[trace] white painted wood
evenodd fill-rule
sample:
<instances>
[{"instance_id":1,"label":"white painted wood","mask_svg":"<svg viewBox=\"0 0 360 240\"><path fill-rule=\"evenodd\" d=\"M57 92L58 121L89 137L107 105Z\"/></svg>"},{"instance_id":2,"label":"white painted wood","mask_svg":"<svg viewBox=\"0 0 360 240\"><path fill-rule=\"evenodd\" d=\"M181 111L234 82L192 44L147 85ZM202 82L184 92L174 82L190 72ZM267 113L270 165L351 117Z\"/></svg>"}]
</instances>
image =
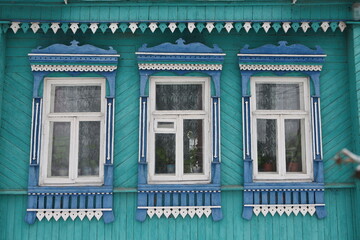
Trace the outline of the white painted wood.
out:
<instances>
[{"instance_id":1,"label":"white painted wood","mask_svg":"<svg viewBox=\"0 0 360 240\"><path fill-rule=\"evenodd\" d=\"M194 32L193 31L196 27L194 22L189 22L187 25L187 27L190 33Z\"/></svg>"},{"instance_id":2,"label":"white painted wood","mask_svg":"<svg viewBox=\"0 0 360 240\"><path fill-rule=\"evenodd\" d=\"M251 116L252 156L254 165L253 168L253 177L254 181L267 181L271 182L286 181L312 181L313 176L311 140L310 109L310 96L309 79L306 77L252 77L251 80ZM300 93L300 110L256 110L256 91L255 87L256 83L279 84L298 84L303 89ZM258 172L257 141L257 119L275 119L277 123L277 172ZM300 119L303 125L302 126L303 130L301 138L303 150L302 155L302 163L303 173L295 173L286 171L285 128L285 119Z\"/></svg>"},{"instance_id":3,"label":"white painted wood","mask_svg":"<svg viewBox=\"0 0 360 240\"><path fill-rule=\"evenodd\" d=\"M233 23L234 22L226 22L224 26L228 33L234 28Z\"/></svg>"},{"instance_id":4,"label":"white painted wood","mask_svg":"<svg viewBox=\"0 0 360 240\"><path fill-rule=\"evenodd\" d=\"M80 23L71 23L70 26L71 31L72 29L72 31L74 35L79 28L78 24Z\"/></svg>"},{"instance_id":5,"label":"white painted wood","mask_svg":"<svg viewBox=\"0 0 360 240\"><path fill-rule=\"evenodd\" d=\"M98 28L98 23L91 23L89 27L91 30L94 35L97 30Z\"/></svg>"},{"instance_id":6,"label":"white painted wood","mask_svg":"<svg viewBox=\"0 0 360 240\"><path fill-rule=\"evenodd\" d=\"M50 27L52 29L55 35L57 32L60 28L60 23L56 22L53 22Z\"/></svg>"},{"instance_id":7,"label":"white painted wood","mask_svg":"<svg viewBox=\"0 0 360 240\"><path fill-rule=\"evenodd\" d=\"M150 117L149 121L148 142L149 149L147 158L149 163L148 177L149 183L157 183L168 184L183 183L187 184L200 183L208 183L210 180L211 149L210 134L211 125L210 120L210 105L211 101L210 96L210 78L206 77L180 77L170 76L166 77L150 77L149 106ZM156 90L155 92L156 84L202 84L203 94L203 110L192 110L162 111L156 110ZM203 173L198 173L184 174L183 167L184 163L183 154L183 119L199 119L203 120ZM175 174L155 174L155 133L172 133L176 135L176 153ZM159 129L157 126L158 122L174 122L174 127L169 129Z\"/></svg>"},{"instance_id":8,"label":"white painted wood","mask_svg":"<svg viewBox=\"0 0 360 240\"><path fill-rule=\"evenodd\" d=\"M33 31L35 33L40 29L39 22L32 22L30 27Z\"/></svg>"},{"instance_id":9,"label":"white painted wood","mask_svg":"<svg viewBox=\"0 0 360 240\"><path fill-rule=\"evenodd\" d=\"M131 33L135 33L135 32L138 28L138 26L136 22L132 22L131 24L130 22L129 29L133 32Z\"/></svg>"},{"instance_id":10,"label":"white painted wood","mask_svg":"<svg viewBox=\"0 0 360 240\"><path fill-rule=\"evenodd\" d=\"M149 24L149 29L152 31L150 32L154 32L158 27L156 22L153 22Z\"/></svg>"},{"instance_id":11,"label":"white painted wood","mask_svg":"<svg viewBox=\"0 0 360 240\"><path fill-rule=\"evenodd\" d=\"M118 28L118 23L111 23L109 26L109 27L113 34L114 33L115 33Z\"/></svg>"},{"instance_id":12,"label":"white painted wood","mask_svg":"<svg viewBox=\"0 0 360 240\"><path fill-rule=\"evenodd\" d=\"M271 27L271 22L264 22L262 25L262 27L266 33L268 32Z\"/></svg>"},{"instance_id":13,"label":"white painted wood","mask_svg":"<svg viewBox=\"0 0 360 240\"><path fill-rule=\"evenodd\" d=\"M44 78L44 97L43 120L42 122L43 126L42 136L43 142L41 154L39 185L52 185L56 186L69 185L75 186L98 185L102 185L104 180L103 178L104 174L103 166L105 161L104 157L105 141L105 113L106 109L105 92L106 91L104 78L74 78L70 77L66 78ZM56 86L101 86L101 111L99 112L52 113L51 110L53 103L53 98L51 89ZM82 121L96 121L100 122L100 147L99 170L99 176L78 176L78 140L79 122ZM70 133L70 146L69 169L69 177L49 177L49 171L51 168L52 134L50 127L51 122L69 122L71 130Z\"/></svg>"},{"instance_id":14,"label":"white painted wood","mask_svg":"<svg viewBox=\"0 0 360 240\"><path fill-rule=\"evenodd\" d=\"M176 30L177 26L175 22L170 22L172 23L169 23L168 27L172 33Z\"/></svg>"}]
</instances>

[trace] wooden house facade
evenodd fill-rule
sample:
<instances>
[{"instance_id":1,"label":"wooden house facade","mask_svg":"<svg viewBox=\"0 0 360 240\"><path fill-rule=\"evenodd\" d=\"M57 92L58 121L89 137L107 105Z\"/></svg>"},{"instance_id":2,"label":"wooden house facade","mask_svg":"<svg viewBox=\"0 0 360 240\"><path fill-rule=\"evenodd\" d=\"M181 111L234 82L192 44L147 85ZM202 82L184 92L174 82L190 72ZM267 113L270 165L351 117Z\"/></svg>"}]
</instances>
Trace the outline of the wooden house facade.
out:
<instances>
[{"instance_id":1,"label":"wooden house facade","mask_svg":"<svg viewBox=\"0 0 360 240\"><path fill-rule=\"evenodd\" d=\"M0 239L360 239L360 184L353 176L354 165L337 166L333 158L343 147L360 154L360 25L356 1L277 0L163 1L114 1L70 0L12 1L0 0Z\"/></svg>"}]
</instances>

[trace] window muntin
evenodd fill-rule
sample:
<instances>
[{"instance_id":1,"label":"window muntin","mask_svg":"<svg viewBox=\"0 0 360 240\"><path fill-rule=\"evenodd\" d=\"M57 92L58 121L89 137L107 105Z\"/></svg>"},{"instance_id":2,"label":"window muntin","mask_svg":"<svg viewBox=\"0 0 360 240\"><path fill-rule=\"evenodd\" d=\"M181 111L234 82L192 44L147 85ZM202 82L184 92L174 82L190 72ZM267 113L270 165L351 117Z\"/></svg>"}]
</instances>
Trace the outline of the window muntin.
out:
<instances>
[{"instance_id":1,"label":"window muntin","mask_svg":"<svg viewBox=\"0 0 360 240\"><path fill-rule=\"evenodd\" d=\"M152 77L150 80L150 107L151 111L149 135L149 183L174 183L179 182L183 183L204 182L209 182L210 176L210 130L209 126L210 92L209 79L198 77Z\"/></svg>"},{"instance_id":2,"label":"window muntin","mask_svg":"<svg viewBox=\"0 0 360 240\"><path fill-rule=\"evenodd\" d=\"M311 180L312 176L311 151L311 144L309 100L309 92L308 79L299 77L253 77L251 80L251 90L254 104L252 104L252 125L254 168L254 180Z\"/></svg>"},{"instance_id":3,"label":"window muntin","mask_svg":"<svg viewBox=\"0 0 360 240\"><path fill-rule=\"evenodd\" d=\"M101 78L45 78L44 83L44 106L43 121L44 129L43 136L44 142L42 150L42 155L40 167L40 185L65 185L69 184L76 185L99 185L103 183L104 141L105 103L105 80Z\"/></svg>"}]
</instances>

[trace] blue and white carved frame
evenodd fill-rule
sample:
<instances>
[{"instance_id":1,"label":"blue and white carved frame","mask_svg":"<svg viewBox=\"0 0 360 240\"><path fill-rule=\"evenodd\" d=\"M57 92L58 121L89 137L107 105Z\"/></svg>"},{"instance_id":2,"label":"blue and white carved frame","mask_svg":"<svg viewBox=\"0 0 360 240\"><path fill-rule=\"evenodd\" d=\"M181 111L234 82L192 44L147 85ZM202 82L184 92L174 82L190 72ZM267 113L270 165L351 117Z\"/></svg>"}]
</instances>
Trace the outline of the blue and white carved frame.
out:
<instances>
[{"instance_id":1,"label":"blue and white carved frame","mask_svg":"<svg viewBox=\"0 0 360 240\"><path fill-rule=\"evenodd\" d=\"M268 44L251 50L247 44L238 54L239 60L239 64L242 80L243 136L244 180L244 197L243 218L247 219L251 219L253 212L257 215L261 213L265 216L269 213L273 215L277 213L281 215L285 212L288 216L293 212L296 216L299 212L304 215L308 212L311 216L316 212L318 218L324 218L326 215L324 200L324 184L322 155L320 103L320 74L324 60L326 56L321 48L317 46L315 50L299 44L287 45L287 41L280 41L278 45ZM314 180L310 183L299 182L283 183L274 183L254 182L252 177L253 173L253 163L251 149L251 115L249 85L252 76L265 73L284 75L290 73L296 73L310 77L314 89L311 99L311 112L313 144L313 164Z\"/></svg>"},{"instance_id":2,"label":"blue and white carved frame","mask_svg":"<svg viewBox=\"0 0 360 240\"><path fill-rule=\"evenodd\" d=\"M70 45L58 44L54 44L44 48L39 47L31 51L28 55L34 77L33 92L33 102L30 158L28 188L28 206L25 221L31 224L35 222L36 218L41 221L44 217L49 221L52 217L57 221L60 217L65 221L70 217L73 221L78 217L82 220L85 216L90 220L94 217L99 220L102 216L105 223L114 222L113 207L113 161L114 117L115 89L115 81L117 65L119 56L116 51L111 48L106 50L90 45L85 45L79 46L77 41L73 40ZM107 107L106 112L106 123L104 177L104 182L103 186L68 186L64 187L48 186L39 186L39 173L41 141L42 121L42 95L39 91L45 77L55 73L60 73L67 74L71 76L78 76L85 73L93 73L101 76L107 79L108 91L106 98Z\"/></svg>"},{"instance_id":3,"label":"blue and white carved frame","mask_svg":"<svg viewBox=\"0 0 360 240\"><path fill-rule=\"evenodd\" d=\"M214 221L222 220L220 181L220 124L219 114L220 112L220 79L224 54L222 50L216 45L211 48L199 43L184 44L184 40L178 39L175 44L169 43L164 43L154 47L148 48L146 44L139 48L137 55L140 78L140 105L139 148L138 183L138 206L136 215L136 219L140 221L144 221L147 215L151 218L154 214L158 217L164 216L168 217L171 215L176 218L180 215L184 217L188 215L192 218L196 215L199 217L212 215ZM209 184L148 184L147 138L148 114L148 96L146 91L150 76L158 73L182 75L193 73L200 73L211 77L214 87L214 93L212 97L212 148L211 181Z\"/></svg>"}]
</instances>

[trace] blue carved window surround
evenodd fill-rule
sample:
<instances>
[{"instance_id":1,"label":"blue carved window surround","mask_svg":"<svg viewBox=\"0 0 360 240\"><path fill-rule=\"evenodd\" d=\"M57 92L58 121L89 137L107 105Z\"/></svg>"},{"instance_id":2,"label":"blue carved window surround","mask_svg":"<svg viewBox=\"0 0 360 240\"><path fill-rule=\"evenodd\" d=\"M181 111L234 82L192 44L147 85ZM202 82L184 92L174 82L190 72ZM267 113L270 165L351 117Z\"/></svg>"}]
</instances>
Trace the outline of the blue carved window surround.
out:
<instances>
[{"instance_id":1,"label":"blue carved window surround","mask_svg":"<svg viewBox=\"0 0 360 240\"><path fill-rule=\"evenodd\" d=\"M177 218L179 214L183 217L188 215L192 218L196 215L199 217L212 215L213 221L222 220L220 181L220 153L219 137L220 129L219 125L220 97L220 78L224 56L223 51L216 45L212 48L206 46L200 43L196 43L184 44L184 40L178 39L175 44L169 43L164 43L157 46L148 48L146 44L139 48L137 55L140 78L140 118L138 178L138 204L136 218L139 221L145 221L147 214L150 218L154 215L160 218L161 216ZM149 78L154 75L168 76L194 74L198 73L211 77L214 88L211 99L211 140L212 147L211 176L210 183L206 184L148 184L148 161L147 157L148 151L148 102L147 87L149 83Z\"/></svg>"},{"instance_id":2,"label":"blue carved window surround","mask_svg":"<svg viewBox=\"0 0 360 240\"><path fill-rule=\"evenodd\" d=\"M239 65L242 79L243 119L244 183L244 195L243 218L247 219L251 219L253 212L257 215L261 213L265 216L269 213L273 215L277 213L281 215L284 213L289 215L293 212L296 216L299 212L304 215L308 213L312 215L316 212L318 218L322 218L326 217L326 211L324 201L324 183L322 154L321 131L320 100L320 74L324 60L326 56L321 48L317 46L315 50L299 44L287 45L286 41L280 41L278 45L268 44L251 50L247 44L238 54L239 60ZM274 74L280 76L290 74L294 75L307 76L311 80L313 88L313 92L311 96L311 117L313 178L313 182L284 182L276 181L274 182L254 181L253 176L253 164L251 148L251 110L250 106L251 100L249 85L250 86L251 77L256 75L267 76Z\"/></svg>"},{"instance_id":3,"label":"blue carved window surround","mask_svg":"<svg viewBox=\"0 0 360 240\"><path fill-rule=\"evenodd\" d=\"M70 45L54 44L44 48L39 47L32 50L29 54L29 59L34 77L33 92L33 102L30 158L28 188L28 203L25 221L30 224L34 223L36 218L41 221L45 217L48 221L53 217L56 221L61 217L63 220L80 218L81 220L86 217L90 220L103 218L105 223L114 222L113 207L113 142L115 90L115 81L117 65L119 56L116 51L111 48L106 50L90 45L85 45L79 46L77 41L73 40ZM85 73L106 78L108 91L106 96L105 139L105 144L104 183L100 186L71 186L71 184L64 186L39 186L39 177L40 155L42 144L42 117L43 107L42 93L40 90L45 77L52 76L57 76L56 74L71 76L71 77L84 76Z\"/></svg>"}]
</instances>

